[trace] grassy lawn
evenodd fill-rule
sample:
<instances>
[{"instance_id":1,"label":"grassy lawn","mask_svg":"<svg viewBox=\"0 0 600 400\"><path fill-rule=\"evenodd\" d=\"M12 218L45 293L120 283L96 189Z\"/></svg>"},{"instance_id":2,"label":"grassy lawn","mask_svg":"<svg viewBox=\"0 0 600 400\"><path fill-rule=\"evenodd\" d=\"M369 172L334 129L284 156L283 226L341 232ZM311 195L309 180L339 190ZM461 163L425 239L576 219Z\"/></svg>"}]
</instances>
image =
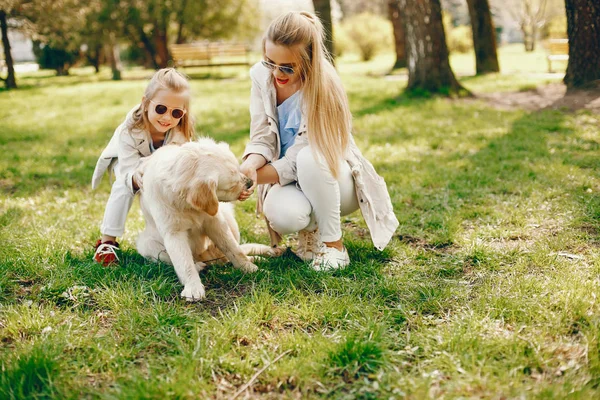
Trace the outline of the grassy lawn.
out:
<instances>
[{"instance_id":1,"label":"grassy lawn","mask_svg":"<svg viewBox=\"0 0 600 400\"><path fill-rule=\"evenodd\" d=\"M292 256L260 262L258 272L247 276L227 265L202 273L208 299L193 305L178 299L181 287L171 267L145 262L134 250L135 237L144 224L136 201L127 221L122 267L106 269L90 261L110 187L106 178L99 190L91 191L90 178L98 156L124 115L141 97L149 71L126 70L124 82L109 82L109 70L95 77L89 69L74 70L71 77L58 78L44 71L17 77L22 89L0 94L0 398L229 398L265 366L242 398L333 398L337 399L424 398L598 398L600 394L600 232L600 140L598 134L600 116L586 112L498 110L480 101L408 98L401 96L405 80L383 78L392 56L384 55L366 64L347 56L338 63L355 117L355 139L386 180L401 227L385 252L374 250L359 213L345 218L345 239L353 262L345 271L318 274ZM239 157L247 141L249 85L246 71L228 78L228 71L211 71L212 78L193 80L193 110L200 134L227 141ZM462 83L473 92L517 91L560 80L561 75L547 76L544 56L523 53L514 46L501 50L501 63L512 73L472 78L472 59L462 54L451 59ZM268 242L264 223L254 215L254 199L236 206L244 241Z\"/></svg>"}]
</instances>

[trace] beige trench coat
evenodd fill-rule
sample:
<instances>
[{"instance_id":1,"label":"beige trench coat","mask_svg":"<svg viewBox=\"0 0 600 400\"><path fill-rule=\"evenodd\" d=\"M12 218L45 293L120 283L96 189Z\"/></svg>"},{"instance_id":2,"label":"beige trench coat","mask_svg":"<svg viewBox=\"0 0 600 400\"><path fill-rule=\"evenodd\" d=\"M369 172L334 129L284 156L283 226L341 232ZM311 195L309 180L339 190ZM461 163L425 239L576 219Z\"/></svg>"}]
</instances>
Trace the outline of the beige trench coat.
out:
<instances>
[{"instance_id":1,"label":"beige trench coat","mask_svg":"<svg viewBox=\"0 0 600 400\"><path fill-rule=\"evenodd\" d=\"M308 145L307 130L306 122L303 116L298 134L294 143L286 152L285 156L279 159L281 147L276 109L276 94L272 79L271 71L265 67L259 62L251 68L250 73L252 83L250 105L251 120L250 133L250 141L246 147L243 158L253 153L262 155L277 171L281 186L297 181L296 164L296 158L300 150ZM399 223L394 213L390 197L384 179L378 175L370 162L365 159L352 138L346 157L346 160L351 168L361 211L369 230L373 243L378 250L383 250L391 239ZM257 210L262 213L262 204L271 185L260 185L257 192L258 198ZM275 237L271 231L271 238Z\"/></svg>"},{"instance_id":2,"label":"beige trench coat","mask_svg":"<svg viewBox=\"0 0 600 400\"><path fill-rule=\"evenodd\" d=\"M119 161L119 170L128 188L133 195L135 192L132 185L132 177L136 169L140 164L143 157L148 157L151 153L150 144L151 138L150 134L146 130L140 129L135 129L129 130L127 127L132 117L133 113L139 106L135 106L127 115L125 121L118 126L113 135L109 143L102 153L96 164L92 179L92 188L95 189L100 183L105 173L108 172L110 177L115 163ZM179 129L175 128L168 132L166 136L164 145L171 144L182 144L186 142L185 136Z\"/></svg>"}]
</instances>

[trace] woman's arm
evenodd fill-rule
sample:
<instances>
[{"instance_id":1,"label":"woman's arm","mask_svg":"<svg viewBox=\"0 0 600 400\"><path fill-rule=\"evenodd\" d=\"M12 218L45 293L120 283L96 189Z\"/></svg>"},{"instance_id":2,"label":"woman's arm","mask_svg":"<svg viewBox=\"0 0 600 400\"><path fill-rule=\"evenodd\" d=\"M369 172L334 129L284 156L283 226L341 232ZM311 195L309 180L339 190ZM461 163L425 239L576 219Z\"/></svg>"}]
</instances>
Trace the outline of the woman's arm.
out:
<instances>
[{"instance_id":1,"label":"woman's arm","mask_svg":"<svg viewBox=\"0 0 600 400\"><path fill-rule=\"evenodd\" d=\"M276 122L267 116L266 106L263 100L263 92L266 88L261 87L260 83L253 77L254 71L254 67L251 71L252 82L249 108L251 120L250 125L250 141L246 146L242 159L245 161L248 156L252 154L259 155L264 158L264 162L261 166L268 162L272 161L277 150L277 136L271 128L271 124Z\"/></svg>"},{"instance_id":2,"label":"woman's arm","mask_svg":"<svg viewBox=\"0 0 600 400\"><path fill-rule=\"evenodd\" d=\"M273 166L267 163L266 159L262 155L253 153L248 155L240 167L240 171L254 182L252 187L247 190L243 191L239 198L240 201L244 201L251 196L257 184L262 184L279 183L279 177L277 172Z\"/></svg>"}]
</instances>

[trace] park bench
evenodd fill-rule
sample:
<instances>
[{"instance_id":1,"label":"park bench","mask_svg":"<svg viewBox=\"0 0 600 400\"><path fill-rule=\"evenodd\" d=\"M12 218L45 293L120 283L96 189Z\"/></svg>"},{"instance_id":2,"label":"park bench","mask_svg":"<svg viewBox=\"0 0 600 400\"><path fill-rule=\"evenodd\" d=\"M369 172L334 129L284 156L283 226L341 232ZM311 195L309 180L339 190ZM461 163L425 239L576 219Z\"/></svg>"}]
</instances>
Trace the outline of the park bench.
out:
<instances>
[{"instance_id":1,"label":"park bench","mask_svg":"<svg viewBox=\"0 0 600 400\"><path fill-rule=\"evenodd\" d=\"M216 66L250 66L248 47L245 44L221 42L197 42L199 43L179 44L174 44L170 46L170 51L172 58L174 68L193 67Z\"/></svg>"},{"instance_id":2,"label":"park bench","mask_svg":"<svg viewBox=\"0 0 600 400\"><path fill-rule=\"evenodd\" d=\"M547 46L548 53L547 57L548 63L548 72L552 73L552 61L568 61L569 57L569 50L568 39L549 39Z\"/></svg>"}]
</instances>

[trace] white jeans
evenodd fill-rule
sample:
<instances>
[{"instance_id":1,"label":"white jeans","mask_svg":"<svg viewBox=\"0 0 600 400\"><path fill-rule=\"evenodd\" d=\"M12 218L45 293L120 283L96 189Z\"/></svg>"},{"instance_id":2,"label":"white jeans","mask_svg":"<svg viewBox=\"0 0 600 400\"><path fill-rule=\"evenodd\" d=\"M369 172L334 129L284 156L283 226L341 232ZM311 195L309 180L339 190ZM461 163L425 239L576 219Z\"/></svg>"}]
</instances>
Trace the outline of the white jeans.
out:
<instances>
[{"instance_id":1,"label":"white jeans","mask_svg":"<svg viewBox=\"0 0 600 400\"><path fill-rule=\"evenodd\" d=\"M131 193L125 182L124 178L120 173L118 161L114 166L115 181L113 182L110 195L106 206L103 221L101 227L101 233L104 235L119 237L123 235L125 227L126 217L132 205L135 195Z\"/></svg>"},{"instance_id":2,"label":"white jeans","mask_svg":"<svg viewBox=\"0 0 600 400\"><path fill-rule=\"evenodd\" d=\"M311 231L318 227L320 231L321 240L325 242L337 241L342 237L340 217L351 213L359 208L350 166L346 162L342 163L337 181L332 175L323 159L318 161L313 157L311 149L307 146L298 153L297 160L297 166L298 186L294 183L283 186L276 184L269 191L263 205L263 212L273 229L281 235L297 232L304 229Z\"/></svg>"}]
</instances>

